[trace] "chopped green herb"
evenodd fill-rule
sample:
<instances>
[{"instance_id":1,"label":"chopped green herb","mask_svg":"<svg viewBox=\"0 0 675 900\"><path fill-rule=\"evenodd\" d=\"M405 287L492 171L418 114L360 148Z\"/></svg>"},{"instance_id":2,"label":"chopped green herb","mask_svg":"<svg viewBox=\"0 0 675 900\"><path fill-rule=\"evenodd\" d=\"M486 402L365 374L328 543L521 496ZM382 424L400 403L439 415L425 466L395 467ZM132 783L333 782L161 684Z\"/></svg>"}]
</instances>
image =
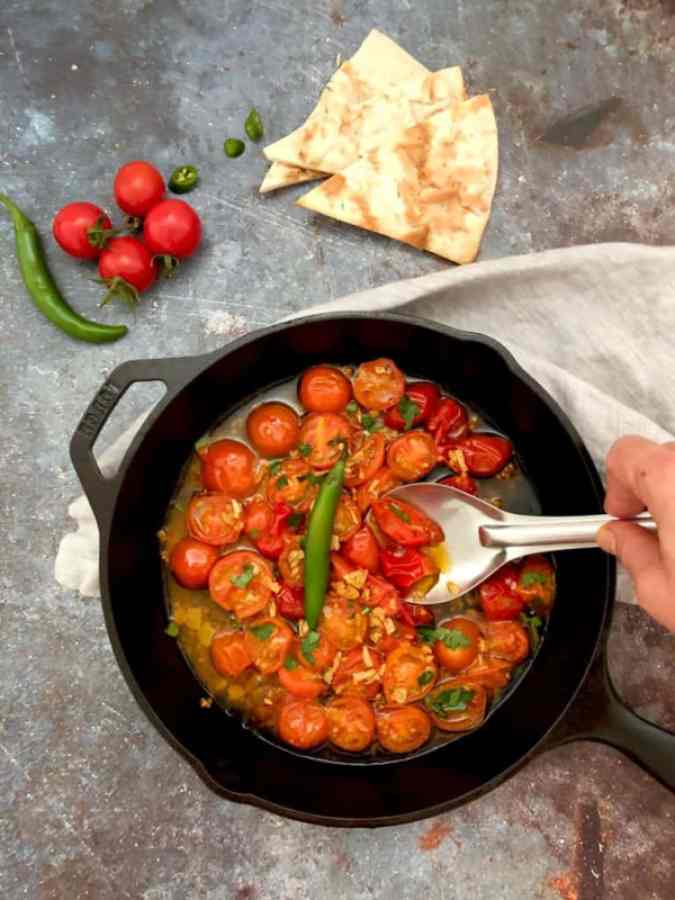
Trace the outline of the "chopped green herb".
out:
<instances>
[{"instance_id":1,"label":"chopped green herb","mask_svg":"<svg viewBox=\"0 0 675 900\"><path fill-rule=\"evenodd\" d=\"M276 479L276 484L277 488L281 489L285 487L289 484L289 480L286 475L282 475Z\"/></svg>"},{"instance_id":2,"label":"chopped green herb","mask_svg":"<svg viewBox=\"0 0 675 900\"><path fill-rule=\"evenodd\" d=\"M266 623L264 624L251 626L249 630L258 640L267 640L275 632L275 626L271 623Z\"/></svg>"},{"instance_id":3,"label":"chopped green herb","mask_svg":"<svg viewBox=\"0 0 675 900\"><path fill-rule=\"evenodd\" d=\"M434 680L434 674L433 670L424 670L419 676L417 680L419 686L423 687L425 686Z\"/></svg>"},{"instance_id":4,"label":"chopped green herb","mask_svg":"<svg viewBox=\"0 0 675 900\"><path fill-rule=\"evenodd\" d=\"M543 621L538 615L528 615L525 613L521 613L520 618L522 623L528 631L529 635L531 649L534 654L541 640L540 634L540 630L543 625Z\"/></svg>"},{"instance_id":5,"label":"chopped green herb","mask_svg":"<svg viewBox=\"0 0 675 900\"><path fill-rule=\"evenodd\" d=\"M247 587L254 577L256 573L256 570L253 564L249 563L244 566L244 567L241 573L230 578L230 582L236 587L243 589Z\"/></svg>"},{"instance_id":6,"label":"chopped green herb","mask_svg":"<svg viewBox=\"0 0 675 900\"><path fill-rule=\"evenodd\" d=\"M299 526L303 520L303 514L299 512L294 512L289 516L287 521L289 527L293 529Z\"/></svg>"},{"instance_id":7,"label":"chopped green herb","mask_svg":"<svg viewBox=\"0 0 675 900\"><path fill-rule=\"evenodd\" d=\"M522 587L529 588L539 585L548 586L549 582L549 576L545 573L534 571L527 571L522 574L520 581L521 580Z\"/></svg>"},{"instance_id":8,"label":"chopped green herb","mask_svg":"<svg viewBox=\"0 0 675 900\"><path fill-rule=\"evenodd\" d=\"M439 640L449 649L453 650L471 646L471 639L460 630L455 628L432 628L428 626L423 626L417 629L420 636L423 641L429 643L434 643Z\"/></svg>"},{"instance_id":9,"label":"chopped green herb","mask_svg":"<svg viewBox=\"0 0 675 900\"><path fill-rule=\"evenodd\" d=\"M315 631L310 631L302 641L301 644L301 651L303 655L311 665L315 665L315 658L313 652L319 643L320 641L320 635Z\"/></svg>"},{"instance_id":10,"label":"chopped green herb","mask_svg":"<svg viewBox=\"0 0 675 900\"><path fill-rule=\"evenodd\" d=\"M269 471L271 475L276 475L280 471L283 460L277 459L270 461L269 466Z\"/></svg>"},{"instance_id":11,"label":"chopped green herb","mask_svg":"<svg viewBox=\"0 0 675 900\"><path fill-rule=\"evenodd\" d=\"M409 524L411 523L411 519L410 515L397 504L393 502L390 502L389 507L390 511L396 515L399 519L405 523Z\"/></svg>"},{"instance_id":12,"label":"chopped green herb","mask_svg":"<svg viewBox=\"0 0 675 900\"><path fill-rule=\"evenodd\" d=\"M171 620L165 629L165 633L169 636L174 638L178 636L179 632L179 627L174 620Z\"/></svg>"},{"instance_id":13,"label":"chopped green herb","mask_svg":"<svg viewBox=\"0 0 675 900\"><path fill-rule=\"evenodd\" d=\"M284 661L283 665L286 670L291 671L298 668L298 663L293 657L289 656Z\"/></svg>"},{"instance_id":14,"label":"chopped green herb","mask_svg":"<svg viewBox=\"0 0 675 900\"><path fill-rule=\"evenodd\" d=\"M347 412L352 415L358 412L359 407L356 401L352 400L347 404L346 409Z\"/></svg>"},{"instance_id":15,"label":"chopped green herb","mask_svg":"<svg viewBox=\"0 0 675 900\"><path fill-rule=\"evenodd\" d=\"M302 443L297 447L298 451L302 457L306 457L310 455L312 451L312 446L307 443Z\"/></svg>"},{"instance_id":16,"label":"chopped green herb","mask_svg":"<svg viewBox=\"0 0 675 900\"><path fill-rule=\"evenodd\" d=\"M361 612L365 615L369 614L371 611L371 607L367 606L362 608Z\"/></svg>"},{"instance_id":17,"label":"chopped green herb","mask_svg":"<svg viewBox=\"0 0 675 900\"><path fill-rule=\"evenodd\" d=\"M261 533L260 529L254 528L253 528L248 532L248 536L249 536L251 540L256 541L260 538L261 534Z\"/></svg>"},{"instance_id":18,"label":"chopped green herb","mask_svg":"<svg viewBox=\"0 0 675 900\"><path fill-rule=\"evenodd\" d=\"M430 710L438 715L442 718L446 718L453 712L461 712L466 710L474 695L474 691L461 687L451 689L443 690L434 694L428 695L425 699L425 704Z\"/></svg>"},{"instance_id":19,"label":"chopped green herb","mask_svg":"<svg viewBox=\"0 0 675 900\"><path fill-rule=\"evenodd\" d=\"M307 477L308 482L312 485L320 485L324 479L325 475L318 476L314 473L310 473Z\"/></svg>"},{"instance_id":20,"label":"chopped green herb","mask_svg":"<svg viewBox=\"0 0 675 900\"><path fill-rule=\"evenodd\" d=\"M398 403L398 410L405 423L405 430L407 431L411 429L415 419L420 413L420 407L405 394Z\"/></svg>"},{"instance_id":21,"label":"chopped green herb","mask_svg":"<svg viewBox=\"0 0 675 900\"><path fill-rule=\"evenodd\" d=\"M362 417L361 424L364 429L369 432L380 430L383 426L382 420L379 417L366 413Z\"/></svg>"},{"instance_id":22,"label":"chopped green herb","mask_svg":"<svg viewBox=\"0 0 675 900\"><path fill-rule=\"evenodd\" d=\"M243 154L245 149L245 143L239 139L233 138L228 138L224 143L224 153L230 158L236 158Z\"/></svg>"},{"instance_id":23,"label":"chopped green herb","mask_svg":"<svg viewBox=\"0 0 675 900\"><path fill-rule=\"evenodd\" d=\"M247 135L252 141L257 142L263 137L264 133L263 125L259 114L255 108L252 108L249 113L245 121L244 128Z\"/></svg>"}]
</instances>

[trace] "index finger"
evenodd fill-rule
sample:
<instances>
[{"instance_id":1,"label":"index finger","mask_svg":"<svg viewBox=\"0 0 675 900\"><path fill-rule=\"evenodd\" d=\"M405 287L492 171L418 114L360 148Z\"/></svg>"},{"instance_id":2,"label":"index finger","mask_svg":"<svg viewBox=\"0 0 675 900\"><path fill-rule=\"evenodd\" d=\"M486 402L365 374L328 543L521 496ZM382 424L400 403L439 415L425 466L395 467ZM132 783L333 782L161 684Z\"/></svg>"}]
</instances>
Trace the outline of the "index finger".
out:
<instances>
[{"instance_id":1,"label":"index finger","mask_svg":"<svg viewBox=\"0 0 675 900\"><path fill-rule=\"evenodd\" d=\"M675 443L660 445L641 437L631 436L619 440L611 449L607 461L607 493L605 501L605 508L608 514L623 518L638 514L646 507L657 523L662 559L671 577L675 577Z\"/></svg>"}]
</instances>

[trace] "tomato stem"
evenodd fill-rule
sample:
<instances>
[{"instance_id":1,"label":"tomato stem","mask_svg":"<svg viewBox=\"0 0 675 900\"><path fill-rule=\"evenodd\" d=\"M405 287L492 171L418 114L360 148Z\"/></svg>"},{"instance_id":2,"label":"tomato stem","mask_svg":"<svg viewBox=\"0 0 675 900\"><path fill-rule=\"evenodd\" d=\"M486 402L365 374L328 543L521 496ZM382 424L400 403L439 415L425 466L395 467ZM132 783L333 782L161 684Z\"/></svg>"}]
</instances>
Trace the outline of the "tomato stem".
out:
<instances>
[{"instance_id":1,"label":"tomato stem","mask_svg":"<svg viewBox=\"0 0 675 900\"><path fill-rule=\"evenodd\" d=\"M118 275L110 279L96 279L97 282L105 284L108 288L99 306L102 307L106 305L114 299L118 299L127 305L129 309L133 311L139 302L139 294L135 287Z\"/></svg>"}]
</instances>

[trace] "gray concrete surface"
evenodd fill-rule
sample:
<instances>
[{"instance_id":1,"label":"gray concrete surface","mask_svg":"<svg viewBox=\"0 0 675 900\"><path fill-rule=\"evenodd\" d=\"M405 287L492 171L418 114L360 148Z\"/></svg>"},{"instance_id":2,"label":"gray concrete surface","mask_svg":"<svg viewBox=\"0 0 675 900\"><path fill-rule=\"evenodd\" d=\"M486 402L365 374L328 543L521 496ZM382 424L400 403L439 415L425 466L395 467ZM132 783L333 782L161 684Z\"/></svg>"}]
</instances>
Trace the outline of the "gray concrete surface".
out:
<instances>
[{"instance_id":1,"label":"gray concrete surface","mask_svg":"<svg viewBox=\"0 0 675 900\"><path fill-rule=\"evenodd\" d=\"M491 90L500 125L502 170L495 209L481 255L486 258L582 242L624 239L660 243L675 241L675 102L673 95L675 20L672 0L361 0L96 0L3 0L0 11L0 184L48 234L52 214L66 201L81 198L111 206L111 176L122 161L145 156L166 171L188 160L200 166L203 186L190 197L203 216L207 237L202 251L173 281L147 295L128 338L107 348L73 344L41 317L26 299L14 262L9 223L0 215L2 441L0 445L0 894L4 898L213 898L217 900L279 900L283 898L566 898L671 898L675 895L674 798L627 760L601 746L571 745L539 758L490 796L436 820L373 832L328 830L283 820L215 798L142 717L115 667L98 604L60 590L51 579L58 536L69 525L64 510L79 488L67 458L67 442L82 411L108 371L127 358L200 352L219 346L238 333L347 292L438 269L445 263L387 241L309 215L292 205L293 191L260 200L255 191L265 167L259 150L249 146L243 158L231 162L221 153L224 137L240 134L246 110L255 103L272 139L300 122L335 66L336 54L349 55L373 25L383 28L432 69L459 62L473 91ZM636 609L622 609L612 631L612 667L622 695L645 716L674 728L673 640ZM46 240L49 259L64 291L78 309L93 315L99 291L91 269L68 261ZM550 127L590 103L592 112L572 129ZM121 424L148 401L141 393L126 407ZM122 321L126 314L111 309L98 317Z\"/></svg>"}]
</instances>

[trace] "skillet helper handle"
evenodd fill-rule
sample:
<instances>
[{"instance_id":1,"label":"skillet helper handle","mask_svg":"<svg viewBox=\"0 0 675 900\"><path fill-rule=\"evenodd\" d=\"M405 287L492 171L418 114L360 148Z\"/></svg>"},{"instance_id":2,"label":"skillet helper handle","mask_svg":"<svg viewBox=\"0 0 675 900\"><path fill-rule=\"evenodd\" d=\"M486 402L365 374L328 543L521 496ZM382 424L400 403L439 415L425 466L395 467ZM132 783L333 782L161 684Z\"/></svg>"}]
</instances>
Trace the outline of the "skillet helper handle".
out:
<instances>
[{"instance_id":1,"label":"skillet helper handle","mask_svg":"<svg viewBox=\"0 0 675 900\"><path fill-rule=\"evenodd\" d=\"M590 740L610 745L630 758L639 766L667 787L675 792L675 734L649 722L628 708L618 696L608 672L605 648L596 659L587 679L567 713L546 740L544 749L550 749L561 744L577 740Z\"/></svg>"},{"instance_id":2,"label":"skillet helper handle","mask_svg":"<svg viewBox=\"0 0 675 900\"><path fill-rule=\"evenodd\" d=\"M636 517L622 520L606 515L563 517L523 517L523 522L484 525L479 530L479 536L482 546L500 548L527 548L527 552L532 552L532 548L538 548L542 551L550 552L558 549L583 548L597 547L596 536L599 529L606 524L619 521L625 521L638 525L651 532L657 532L656 524L650 516L643 514Z\"/></svg>"},{"instance_id":3,"label":"skillet helper handle","mask_svg":"<svg viewBox=\"0 0 675 900\"><path fill-rule=\"evenodd\" d=\"M85 493L100 526L109 521L118 483L118 476L107 477L102 473L93 452L95 442L107 420L128 389L135 383L157 381L164 383L170 393L182 386L207 364L204 357L187 357L181 358L134 360L122 364L113 371L95 395L79 423L70 443L70 456Z\"/></svg>"}]
</instances>

